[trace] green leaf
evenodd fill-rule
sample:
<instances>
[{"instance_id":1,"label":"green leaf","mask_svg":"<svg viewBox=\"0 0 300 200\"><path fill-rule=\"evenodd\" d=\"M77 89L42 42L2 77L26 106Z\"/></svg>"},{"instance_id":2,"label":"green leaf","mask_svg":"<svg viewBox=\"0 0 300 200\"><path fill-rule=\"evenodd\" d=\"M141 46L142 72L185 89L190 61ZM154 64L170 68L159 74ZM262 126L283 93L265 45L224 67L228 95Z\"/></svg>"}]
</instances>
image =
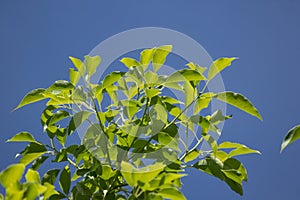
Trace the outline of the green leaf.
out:
<instances>
[{"instance_id":1,"label":"green leaf","mask_svg":"<svg viewBox=\"0 0 300 200\"><path fill-rule=\"evenodd\" d=\"M261 120L263 119L258 111L247 98L242 95L238 93L230 92L221 92L216 95L216 99L217 99L231 105L236 107L245 112L256 117Z\"/></svg>"},{"instance_id":2,"label":"green leaf","mask_svg":"<svg viewBox=\"0 0 300 200\"><path fill-rule=\"evenodd\" d=\"M189 81L187 81L184 83L184 87L185 101L185 106L189 106L192 103L196 96L197 95L196 92L195 88L191 85Z\"/></svg>"},{"instance_id":3,"label":"green leaf","mask_svg":"<svg viewBox=\"0 0 300 200\"><path fill-rule=\"evenodd\" d=\"M37 143L31 142L33 143L28 144L24 151L21 152L22 156L21 160L20 158L20 163L24 163L22 164L27 165L41 156L47 152L47 150L44 145Z\"/></svg>"},{"instance_id":4,"label":"green leaf","mask_svg":"<svg viewBox=\"0 0 300 200\"><path fill-rule=\"evenodd\" d=\"M193 63L194 62L191 62L186 65L186 67L187 65L190 69L195 70L202 74L206 71L207 68L206 67L202 67L198 65Z\"/></svg>"},{"instance_id":5,"label":"green leaf","mask_svg":"<svg viewBox=\"0 0 300 200\"><path fill-rule=\"evenodd\" d=\"M37 88L39 89L35 89L27 93L16 108L13 110L15 110L29 104L42 100L48 98L43 95L45 91L45 89L41 88Z\"/></svg>"},{"instance_id":6,"label":"green leaf","mask_svg":"<svg viewBox=\"0 0 300 200\"><path fill-rule=\"evenodd\" d=\"M31 168L34 170L38 170L38 168L50 157L48 156L42 156L40 157L33 162Z\"/></svg>"},{"instance_id":7,"label":"green leaf","mask_svg":"<svg viewBox=\"0 0 300 200\"><path fill-rule=\"evenodd\" d=\"M226 57L224 58L220 58L214 61L212 65L210 67L208 73L208 80L209 80L213 79L216 75L226 68L229 67L234 60L239 59L235 57L231 58L226 58Z\"/></svg>"},{"instance_id":8,"label":"green leaf","mask_svg":"<svg viewBox=\"0 0 300 200\"><path fill-rule=\"evenodd\" d=\"M61 92L66 90L70 90L74 88L74 86L71 82L64 80L59 80L55 81L49 88L47 88L46 92L49 92L56 95L57 94Z\"/></svg>"},{"instance_id":9,"label":"green leaf","mask_svg":"<svg viewBox=\"0 0 300 200\"><path fill-rule=\"evenodd\" d=\"M135 59L127 57L123 58L119 61L122 62L127 68L128 66L128 68L141 66L141 63L140 63Z\"/></svg>"},{"instance_id":10,"label":"green leaf","mask_svg":"<svg viewBox=\"0 0 300 200\"><path fill-rule=\"evenodd\" d=\"M165 63L166 59L166 58L168 55L172 50L172 45L165 45L163 46L157 47L154 53L152 61L153 66L154 70L154 72L158 71L161 66Z\"/></svg>"},{"instance_id":11,"label":"green leaf","mask_svg":"<svg viewBox=\"0 0 300 200\"><path fill-rule=\"evenodd\" d=\"M6 141L7 142L36 142L36 141L32 135L30 133L26 132L22 132L18 133L11 138Z\"/></svg>"},{"instance_id":12,"label":"green leaf","mask_svg":"<svg viewBox=\"0 0 300 200\"><path fill-rule=\"evenodd\" d=\"M25 169L25 165L23 164L13 164L8 167L0 173L0 183L1 183L3 187L8 188L18 183L21 179Z\"/></svg>"},{"instance_id":13,"label":"green leaf","mask_svg":"<svg viewBox=\"0 0 300 200\"><path fill-rule=\"evenodd\" d=\"M76 58L70 56L69 58L77 69L81 76L84 77L85 72L85 68L86 68L84 64L80 59Z\"/></svg>"},{"instance_id":14,"label":"green leaf","mask_svg":"<svg viewBox=\"0 0 300 200\"><path fill-rule=\"evenodd\" d=\"M212 114L210 119L211 123L213 123L215 125L219 124L219 123L228 119L232 118L232 116L223 116L223 115L221 110L218 110L216 111Z\"/></svg>"},{"instance_id":15,"label":"green leaf","mask_svg":"<svg viewBox=\"0 0 300 200\"><path fill-rule=\"evenodd\" d=\"M178 189L174 188L164 188L166 189L162 189L157 192L164 198L170 199L173 200L183 200L187 199L185 197Z\"/></svg>"},{"instance_id":16,"label":"green leaf","mask_svg":"<svg viewBox=\"0 0 300 200\"><path fill-rule=\"evenodd\" d=\"M147 183L154 179L164 168L164 165L161 163L157 163L141 168L136 168L129 163L123 161L121 164L121 172L123 176L129 185L132 186L132 187L137 185L139 183L137 182Z\"/></svg>"},{"instance_id":17,"label":"green leaf","mask_svg":"<svg viewBox=\"0 0 300 200\"><path fill-rule=\"evenodd\" d=\"M125 73L123 72L112 72L112 73L106 76L103 81L102 85L102 89L104 89L116 82L121 78L123 77Z\"/></svg>"},{"instance_id":18,"label":"green leaf","mask_svg":"<svg viewBox=\"0 0 300 200\"><path fill-rule=\"evenodd\" d=\"M71 184L71 179L70 170L68 166L66 166L62 171L59 179L59 183L61 188L66 195L70 192L69 191Z\"/></svg>"},{"instance_id":19,"label":"green leaf","mask_svg":"<svg viewBox=\"0 0 300 200\"><path fill-rule=\"evenodd\" d=\"M152 60L154 52L155 52L155 48L151 48L153 49L147 49L143 50L140 54L140 62L143 67L143 68L145 71Z\"/></svg>"},{"instance_id":20,"label":"green leaf","mask_svg":"<svg viewBox=\"0 0 300 200\"><path fill-rule=\"evenodd\" d=\"M156 96L160 94L162 92L158 89L154 88L149 89L147 88L146 87L145 92L147 96L147 97L151 99L151 98Z\"/></svg>"},{"instance_id":21,"label":"green leaf","mask_svg":"<svg viewBox=\"0 0 300 200\"><path fill-rule=\"evenodd\" d=\"M82 86L78 86L74 91L72 95L72 99L75 101L77 101L86 102L87 100L87 95L85 91L84 93L84 90Z\"/></svg>"},{"instance_id":22,"label":"green leaf","mask_svg":"<svg viewBox=\"0 0 300 200\"><path fill-rule=\"evenodd\" d=\"M20 159L20 163L23 163L25 165L31 164L30 163L44 154L46 153L44 152L40 152L42 153L31 153L23 155L24 156Z\"/></svg>"},{"instance_id":23,"label":"green leaf","mask_svg":"<svg viewBox=\"0 0 300 200\"><path fill-rule=\"evenodd\" d=\"M201 152L202 151L200 151L196 149L192 151L191 151L185 156L184 161L185 162L189 162L195 160L197 157L198 159L198 157Z\"/></svg>"},{"instance_id":24,"label":"green leaf","mask_svg":"<svg viewBox=\"0 0 300 200\"><path fill-rule=\"evenodd\" d=\"M229 153L230 158L231 157L241 155L257 153L255 154L262 154L257 150L255 150L248 147L244 145L237 143L227 142L225 142L221 144L218 147L218 149L235 149L233 150Z\"/></svg>"},{"instance_id":25,"label":"green leaf","mask_svg":"<svg viewBox=\"0 0 300 200\"><path fill-rule=\"evenodd\" d=\"M38 172L34 170L30 169L29 168L25 176L26 180L26 182L33 182L40 183L40 177Z\"/></svg>"},{"instance_id":26,"label":"green leaf","mask_svg":"<svg viewBox=\"0 0 300 200\"><path fill-rule=\"evenodd\" d=\"M208 107L210 103L212 98L215 94L210 92L206 93L205 93L200 96L195 102L194 107L194 115L196 115L202 110Z\"/></svg>"},{"instance_id":27,"label":"green leaf","mask_svg":"<svg viewBox=\"0 0 300 200\"><path fill-rule=\"evenodd\" d=\"M178 82L195 81L206 80L206 79L202 74L195 70L187 69L181 69L183 70L179 70L170 75L168 79L167 80L168 83L174 82Z\"/></svg>"},{"instance_id":28,"label":"green leaf","mask_svg":"<svg viewBox=\"0 0 300 200\"><path fill-rule=\"evenodd\" d=\"M297 126L296 126L290 130L288 132L283 141L281 145L281 152L289 145L294 142L300 138L300 125L299 125Z\"/></svg>"},{"instance_id":29,"label":"green leaf","mask_svg":"<svg viewBox=\"0 0 300 200\"><path fill-rule=\"evenodd\" d=\"M70 121L69 125L68 134L69 135L86 120L88 119L88 118L92 113L88 111L82 111L75 113L71 120Z\"/></svg>"},{"instance_id":30,"label":"green leaf","mask_svg":"<svg viewBox=\"0 0 300 200\"><path fill-rule=\"evenodd\" d=\"M70 116L69 112L68 112L64 110L59 110L55 113L54 113L52 117L47 121L47 125L53 125L58 122Z\"/></svg>"},{"instance_id":31,"label":"green leaf","mask_svg":"<svg viewBox=\"0 0 300 200\"><path fill-rule=\"evenodd\" d=\"M89 77L93 75L96 72L97 68L99 65L101 61L101 58L98 56L93 56L93 57L86 55L88 56L84 56L85 60L87 75L88 73Z\"/></svg>"},{"instance_id":32,"label":"green leaf","mask_svg":"<svg viewBox=\"0 0 300 200\"><path fill-rule=\"evenodd\" d=\"M70 82L75 86L78 82L80 78L80 74L77 70L76 72L73 68L70 68L69 71Z\"/></svg>"},{"instance_id":33,"label":"green leaf","mask_svg":"<svg viewBox=\"0 0 300 200\"><path fill-rule=\"evenodd\" d=\"M44 182L44 186L47 188L44 194L44 198L47 199L51 196L55 194L60 194L55 190L55 186L51 184L46 182L45 184Z\"/></svg>"},{"instance_id":34,"label":"green leaf","mask_svg":"<svg viewBox=\"0 0 300 200\"><path fill-rule=\"evenodd\" d=\"M44 175L42 178L42 181L41 181L44 186L45 184L46 183L50 183L48 184L54 185L55 182L58 175L60 171L59 169L50 169L52 170L48 170Z\"/></svg>"}]
</instances>

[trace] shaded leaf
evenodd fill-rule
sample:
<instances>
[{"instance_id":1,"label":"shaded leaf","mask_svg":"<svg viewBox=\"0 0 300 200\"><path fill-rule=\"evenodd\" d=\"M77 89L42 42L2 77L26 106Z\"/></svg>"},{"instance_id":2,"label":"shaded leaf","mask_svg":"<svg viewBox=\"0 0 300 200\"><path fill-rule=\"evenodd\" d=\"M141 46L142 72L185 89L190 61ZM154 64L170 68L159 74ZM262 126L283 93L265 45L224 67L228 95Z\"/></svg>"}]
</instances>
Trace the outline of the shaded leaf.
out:
<instances>
[{"instance_id":1,"label":"shaded leaf","mask_svg":"<svg viewBox=\"0 0 300 200\"><path fill-rule=\"evenodd\" d=\"M66 166L62 171L59 179L59 183L61 188L66 195L67 193L68 195L69 191L71 184L71 179L70 170L68 166Z\"/></svg>"}]
</instances>

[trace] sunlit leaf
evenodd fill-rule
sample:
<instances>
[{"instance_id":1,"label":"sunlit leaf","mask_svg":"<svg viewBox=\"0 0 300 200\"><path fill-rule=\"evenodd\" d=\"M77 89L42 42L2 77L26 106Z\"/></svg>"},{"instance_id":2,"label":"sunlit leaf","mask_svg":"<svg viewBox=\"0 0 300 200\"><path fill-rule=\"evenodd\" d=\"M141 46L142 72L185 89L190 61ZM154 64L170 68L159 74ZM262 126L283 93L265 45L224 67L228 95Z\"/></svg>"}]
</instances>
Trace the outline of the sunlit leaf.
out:
<instances>
[{"instance_id":1,"label":"sunlit leaf","mask_svg":"<svg viewBox=\"0 0 300 200\"><path fill-rule=\"evenodd\" d=\"M26 132L21 132L15 135L11 138L6 141L8 142L36 142L36 141L32 135L30 133Z\"/></svg>"},{"instance_id":2,"label":"sunlit leaf","mask_svg":"<svg viewBox=\"0 0 300 200\"><path fill-rule=\"evenodd\" d=\"M140 54L140 62L144 69L145 70L146 70L153 57L154 51L155 53L155 48L151 48L153 49L147 49L143 50Z\"/></svg>"},{"instance_id":3,"label":"sunlit leaf","mask_svg":"<svg viewBox=\"0 0 300 200\"><path fill-rule=\"evenodd\" d=\"M166 189L159 190L158 194L159 193L163 198L165 198L173 200L183 200L187 199L185 197L178 189L174 188L164 188Z\"/></svg>"},{"instance_id":4,"label":"sunlit leaf","mask_svg":"<svg viewBox=\"0 0 300 200\"><path fill-rule=\"evenodd\" d=\"M17 184L21 179L25 169L25 165L23 164L13 164L8 167L0 173L0 183L4 186L2 187L8 188L12 186L13 185Z\"/></svg>"},{"instance_id":5,"label":"sunlit leaf","mask_svg":"<svg viewBox=\"0 0 300 200\"><path fill-rule=\"evenodd\" d=\"M73 68L70 68L69 71L70 82L75 86L78 82L80 78L80 74L77 70L76 72Z\"/></svg>"},{"instance_id":6,"label":"sunlit leaf","mask_svg":"<svg viewBox=\"0 0 300 200\"><path fill-rule=\"evenodd\" d=\"M40 179L39 174L37 171L30 169L29 168L25 176L27 182L33 182L40 183Z\"/></svg>"},{"instance_id":7,"label":"sunlit leaf","mask_svg":"<svg viewBox=\"0 0 300 200\"><path fill-rule=\"evenodd\" d=\"M187 69L181 69L183 70L179 70L170 75L167 80L168 83L173 82L191 81L195 81L206 80L206 79L202 74L195 70Z\"/></svg>"},{"instance_id":8,"label":"sunlit leaf","mask_svg":"<svg viewBox=\"0 0 300 200\"><path fill-rule=\"evenodd\" d=\"M238 93L230 92L221 92L216 95L216 99L217 99L231 105L236 107L245 112L256 117L261 120L263 119L258 111L247 98L242 95Z\"/></svg>"},{"instance_id":9,"label":"sunlit leaf","mask_svg":"<svg viewBox=\"0 0 300 200\"><path fill-rule=\"evenodd\" d=\"M100 56L85 56L84 59L85 57L85 62L87 74L90 76L91 76L96 72L97 68L99 65L101 61L101 60Z\"/></svg>"},{"instance_id":10,"label":"sunlit leaf","mask_svg":"<svg viewBox=\"0 0 300 200\"><path fill-rule=\"evenodd\" d=\"M35 89L27 93L16 108L15 109L15 110L29 104L42 100L48 98L43 95L45 91L45 89L41 88L37 88L39 89Z\"/></svg>"},{"instance_id":11,"label":"sunlit leaf","mask_svg":"<svg viewBox=\"0 0 300 200\"><path fill-rule=\"evenodd\" d=\"M216 75L226 68L230 66L232 62L233 61L239 58L234 57L232 58L226 58L226 57L224 58L220 58L214 61L212 65L210 67L208 73L208 80L209 80L213 79Z\"/></svg>"},{"instance_id":12,"label":"sunlit leaf","mask_svg":"<svg viewBox=\"0 0 300 200\"><path fill-rule=\"evenodd\" d=\"M165 63L166 59L166 58L172 50L172 45L165 45L163 46L157 47L154 53L152 61L153 66L154 70L154 72L158 71L161 66Z\"/></svg>"},{"instance_id":13,"label":"sunlit leaf","mask_svg":"<svg viewBox=\"0 0 300 200\"><path fill-rule=\"evenodd\" d=\"M86 68L84 64L80 59L76 58L70 56L69 58L77 69L81 76L84 77L85 72L85 68Z\"/></svg>"},{"instance_id":14,"label":"sunlit leaf","mask_svg":"<svg viewBox=\"0 0 300 200\"><path fill-rule=\"evenodd\" d=\"M132 67L136 67L141 65L138 61L132 58L126 57L127 58L123 58L119 61L122 62L126 67L130 68Z\"/></svg>"},{"instance_id":15,"label":"sunlit leaf","mask_svg":"<svg viewBox=\"0 0 300 200\"><path fill-rule=\"evenodd\" d=\"M281 152L289 145L294 142L300 138L300 125L299 125L297 126L296 126L290 130L289 130L282 143L281 148Z\"/></svg>"}]
</instances>

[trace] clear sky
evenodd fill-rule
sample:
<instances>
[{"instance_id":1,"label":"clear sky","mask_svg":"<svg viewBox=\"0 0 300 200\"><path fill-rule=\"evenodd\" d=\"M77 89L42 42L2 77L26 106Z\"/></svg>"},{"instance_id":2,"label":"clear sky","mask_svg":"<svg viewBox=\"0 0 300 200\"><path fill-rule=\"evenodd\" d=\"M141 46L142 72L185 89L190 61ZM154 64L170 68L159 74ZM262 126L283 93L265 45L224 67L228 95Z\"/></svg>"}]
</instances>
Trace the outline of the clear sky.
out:
<instances>
[{"instance_id":1,"label":"clear sky","mask_svg":"<svg viewBox=\"0 0 300 200\"><path fill-rule=\"evenodd\" d=\"M233 108L228 109L228 114L233 114L234 118L226 123L221 140L229 140L244 143L249 146L261 150L262 156L252 155L240 157L248 169L249 182L244 185L245 195L241 197L230 190L223 182L195 170L191 171L189 176L184 179L183 190L188 199L263 200L299 199L300 158L298 153L300 149L300 142L288 147L283 154L279 153L281 140L289 129L300 122L299 84L300 30L300 0L260 0L242 1L234 0L218 1L214 0L208 1L192 0L188 1L162 0L141 1L135 0L121 1L78 1L74 0L54 1L47 0L41 1L25 0L27 1L0 1L0 47L1 67L0 92L1 90L0 125L1 170L15 161L14 156L20 149L20 144L4 144L5 140L9 138L15 133L26 130L32 132L36 138L46 138L42 135L39 118L43 103L25 107L15 112L10 112L18 103L25 93L34 88L48 86L56 79L67 79L70 64L67 56L83 57L98 43L113 35L131 28L150 26L164 27L182 32L198 41L214 59L223 56L237 56L241 59L236 61L232 67L223 73L223 79L227 90L240 92L249 97L260 111L264 118L262 122Z\"/></svg>"}]
</instances>

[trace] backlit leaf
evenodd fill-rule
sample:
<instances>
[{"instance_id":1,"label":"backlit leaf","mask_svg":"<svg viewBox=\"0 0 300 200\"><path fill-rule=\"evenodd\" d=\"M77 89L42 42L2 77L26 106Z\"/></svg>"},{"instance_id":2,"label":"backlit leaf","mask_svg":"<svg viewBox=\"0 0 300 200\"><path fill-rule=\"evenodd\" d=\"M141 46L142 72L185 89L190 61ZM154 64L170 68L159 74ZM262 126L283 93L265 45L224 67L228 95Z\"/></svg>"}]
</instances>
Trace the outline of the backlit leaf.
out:
<instances>
[{"instance_id":1,"label":"backlit leaf","mask_svg":"<svg viewBox=\"0 0 300 200\"><path fill-rule=\"evenodd\" d=\"M239 58L234 57L232 58L220 58L214 61L212 65L210 67L208 73L208 80L209 80L213 79L216 75L226 68L230 66L232 62L233 61Z\"/></svg>"},{"instance_id":2,"label":"backlit leaf","mask_svg":"<svg viewBox=\"0 0 300 200\"><path fill-rule=\"evenodd\" d=\"M281 152L289 145L294 142L300 138L300 125L299 125L297 126L296 126L290 130L289 130L282 143L281 148Z\"/></svg>"},{"instance_id":3,"label":"backlit leaf","mask_svg":"<svg viewBox=\"0 0 300 200\"><path fill-rule=\"evenodd\" d=\"M15 110L29 104L42 100L48 98L43 95L45 91L45 89L41 88L37 88L39 89L35 89L27 93L16 108L13 110Z\"/></svg>"},{"instance_id":4,"label":"backlit leaf","mask_svg":"<svg viewBox=\"0 0 300 200\"><path fill-rule=\"evenodd\" d=\"M157 47L154 53L152 61L153 66L154 70L154 72L158 71L161 66L165 63L166 59L166 58L168 55L172 50L172 45L165 45L163 46Z\"/></svg>"},{"instance_id":5,"label":"backlit leaf","mask_svg":"<svg viewBox=\"0 0 300 200\"><path fill-rule=\"evenodd\" d=\"M30 133L26 132L21 132L15 135L11 138L6 141L8 142L36 142L34 138Z\"/></svg>"},{"instance_id":6,"label":"backlit leaf","mask_svg":"<svg viewBox=\"0 0 300 200\"><path fill-rule=\"evenodd\" d=\"M85 62L87 74L90 76L91 76L96 72L97 68L99 65L101 61L101 60L100 56L92 56L94 57L88 56L83 57L85 58Z\"/></svg>"},{"instance_id":7,"label":"backlit leaf","mask_svg":"<svg viewBox=\"0 0 300 200\"><path fill-rule=\"evenodd\" d=\"M221 92L216 95L216 99L217 99L231 105L236 107L245 112L256 117L261 120L263 119L258 111L247 98L242 95L238 93L230 92Z\"/></svg>"}]
</instances>

